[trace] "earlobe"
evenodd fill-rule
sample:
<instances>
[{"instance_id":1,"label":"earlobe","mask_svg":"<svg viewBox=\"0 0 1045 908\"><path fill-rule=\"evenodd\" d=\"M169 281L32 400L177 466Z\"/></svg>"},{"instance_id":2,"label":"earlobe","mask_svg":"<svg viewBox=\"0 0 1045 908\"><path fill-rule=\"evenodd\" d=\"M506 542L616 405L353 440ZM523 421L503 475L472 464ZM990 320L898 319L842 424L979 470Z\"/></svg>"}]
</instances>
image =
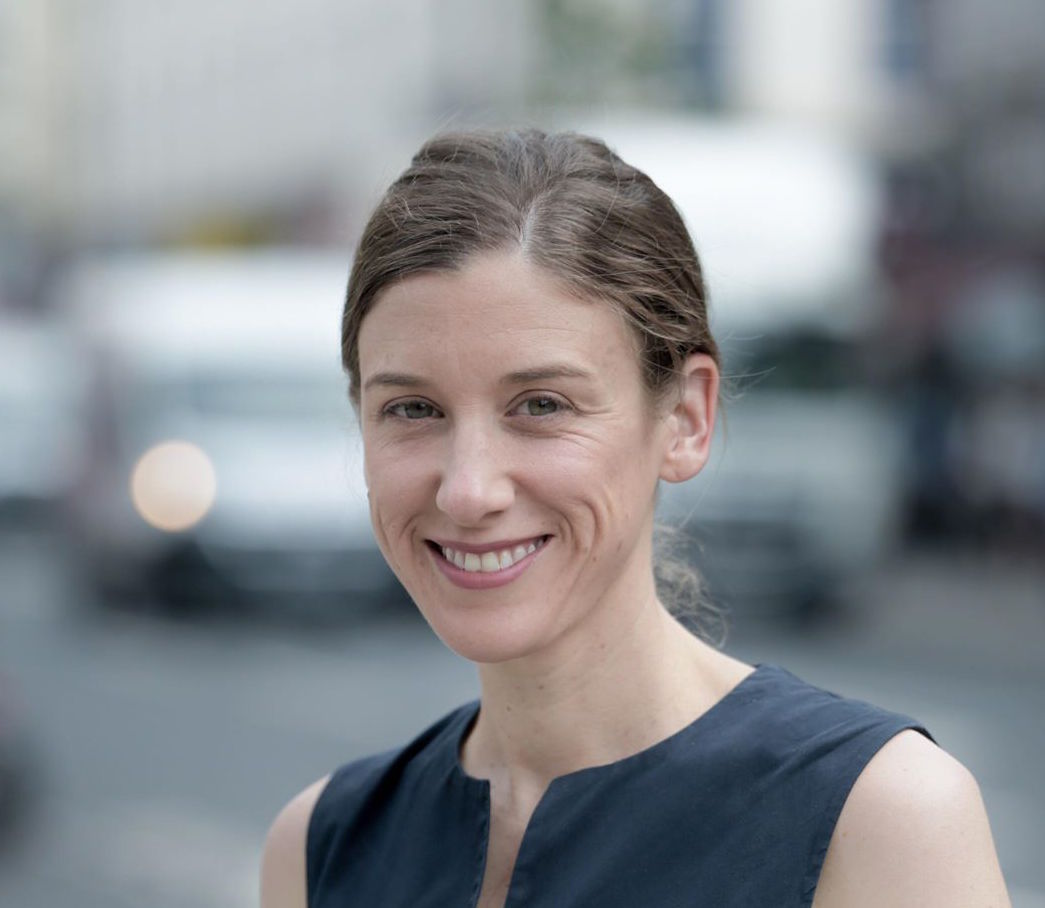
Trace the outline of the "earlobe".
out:
<instances>
[{"instance_id":1,"label":"earlobe","mask_svg":"<svg viewBox=\"0 0 1045 908\"><path fill-rule=\"evenodd\" d=\"M713 358L706 354L691 354L684 363L680 395L669 417L670 434L659 477L670 482L683 482L697 474L707 462L715 421L720 380L719 370Z\"/></svg>"}]
</instances>

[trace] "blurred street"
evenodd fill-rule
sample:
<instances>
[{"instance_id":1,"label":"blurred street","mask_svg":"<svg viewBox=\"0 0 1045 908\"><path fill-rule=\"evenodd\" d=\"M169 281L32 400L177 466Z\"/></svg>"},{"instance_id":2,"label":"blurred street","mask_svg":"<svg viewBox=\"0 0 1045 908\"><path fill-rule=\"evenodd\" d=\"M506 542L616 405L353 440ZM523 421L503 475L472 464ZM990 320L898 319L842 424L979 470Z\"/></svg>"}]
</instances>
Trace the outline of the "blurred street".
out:
<instances>
[{"instance_id":1,"label":"blurred street","mask_svg":"<svg viewBox=\"0 0 1045 908\"><path fill-rule=\"evenodd\" d=\"M354 250L378 196L434 131L523 124L595 134L663 188L683 214L709 283L711 328L722 352L729 429L720 418L712 469L661 491L658 520L684 529L667 540L737 606L725 649L750 662L777 662L813 683L918 717L980 780L1014 906L1045 908L1045 555L1045 3L1028 0L672 0L391 0L387 2L232 0L215 11L201 4L73 3L0 1L0 619L0 908L243 908L257 904L258 857L271 818L293 793L347 760L399 744L478 691L472 667L447 651L405 602L372 537L361 437L346 396L338 327Z\"/></svg>"},{"instance_id":2,"label":"blurred street","mask_svg":"<svg viewBox=\"0 0 1045 908\"><path fill-rule=\"evenodd\" d=\"M22 534L0 544L0 674L14 685L38 752L39 803L0 867L0 904L14 908L124 908L217 908L255 905L257 859L267 824L289 795L345 760L403 742L430 721L476 693L471 667L445 650L422 623L401 607L319 625L283 620L244 622L227 616L177 620L144 614L95 612L79 599L54 542ZM812 682L920 717L944 746L973 770L981 784L1015 906L1045 907L1045 869L1039 857L1045 834L1045 792L1038 759L1045 747L1045 687L1043 579L1029 566L907 555L858 590L842 615L805 630L735 623L727 649L746 660L779 662Z\"/></svg>"}]
</instances>

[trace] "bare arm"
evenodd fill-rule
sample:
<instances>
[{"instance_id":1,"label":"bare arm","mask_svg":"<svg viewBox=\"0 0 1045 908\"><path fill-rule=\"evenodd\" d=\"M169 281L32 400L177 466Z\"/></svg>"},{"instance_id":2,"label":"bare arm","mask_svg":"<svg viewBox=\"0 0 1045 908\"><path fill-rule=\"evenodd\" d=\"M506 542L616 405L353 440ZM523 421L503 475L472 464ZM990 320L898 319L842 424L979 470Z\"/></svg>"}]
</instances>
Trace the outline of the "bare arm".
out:
<instances>
[{"instance_id":1,"label":"bare arm","mask_svg":"<svg viewBox=\"0 0 1045 908\"><path fill-rule=\"evenodd\" d=\"M894 738L873 758L855 784L835 828L814 901L814 908L879 908L885 904L897 908L1008 908L1010 903L997 858L984 805L976 781L964 766L917 732L907 731Z\"/></svg>"},{"instance_id":2,"label":"bare arm","mask_svg":"<svg viewBox=\"0 0 1045 908\"><path fill-rule=\"evenodd\" d=\"M306 908L307 900L305 847L308 825L314 805L330 777L318 781L301 792L284 807L273 822L265 841L261 864L260 899L261 908Z\"/></svg>"}]
</instances>

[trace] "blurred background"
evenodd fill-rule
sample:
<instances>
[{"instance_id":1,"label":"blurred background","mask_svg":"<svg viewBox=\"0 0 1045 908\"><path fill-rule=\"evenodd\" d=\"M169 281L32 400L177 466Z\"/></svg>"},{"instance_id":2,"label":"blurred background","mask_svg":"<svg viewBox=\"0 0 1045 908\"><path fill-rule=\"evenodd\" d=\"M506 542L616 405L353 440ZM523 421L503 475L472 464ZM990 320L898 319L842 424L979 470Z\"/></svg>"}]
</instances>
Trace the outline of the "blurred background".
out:
<instances>
[{"instance_id":1,"label":"blurred background","mask_svg":"<svg viewBox=\"0 0 1045 908\"><path fill-rule=\"evenodd\" d=\"M710 598L727 616L726 649L747 660L780 662L813 682L917 716L979 777L1016 906L1045 906L1045 791L1037 764L1045 739L1045 7L1036 0L338 0L145 3L128 0L0 2L0 903L13 906L243 906L255 904L257 859L267 824L290 795L344 760L398 743L477 691L473 672L430 635L379 558L368 527L358 439L339 369L338 316L353 245L375 199L428 134L442 127L519 123L593 131L649 173L678 201L705 264L731 388L715 460L694 483L662 490L661 519L678 528L673 547L704 569Z\"/></svg>"}]
</instances>

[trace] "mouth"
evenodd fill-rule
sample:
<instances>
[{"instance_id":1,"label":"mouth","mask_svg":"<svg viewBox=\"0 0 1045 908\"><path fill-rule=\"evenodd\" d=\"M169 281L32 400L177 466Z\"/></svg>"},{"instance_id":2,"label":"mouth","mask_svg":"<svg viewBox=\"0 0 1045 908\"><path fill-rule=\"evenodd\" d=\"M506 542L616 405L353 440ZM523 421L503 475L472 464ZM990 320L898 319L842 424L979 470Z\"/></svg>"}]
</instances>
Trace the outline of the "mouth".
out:
<instances>
[{"instance_id":1,"label":"mouth","mask_svg":"<svg viewBox=\"0 0 1045 908\"><path fill-rule=\"evenodd\" d=\"M508 544L497 544L487 549L479 549L472 547L466 550L431 540L426 541L430 549L448 565L470 574L495 574L508 570L542 548L551 536L543 535L528 540L515 542Z\"/></svg>"}]
</instances>

